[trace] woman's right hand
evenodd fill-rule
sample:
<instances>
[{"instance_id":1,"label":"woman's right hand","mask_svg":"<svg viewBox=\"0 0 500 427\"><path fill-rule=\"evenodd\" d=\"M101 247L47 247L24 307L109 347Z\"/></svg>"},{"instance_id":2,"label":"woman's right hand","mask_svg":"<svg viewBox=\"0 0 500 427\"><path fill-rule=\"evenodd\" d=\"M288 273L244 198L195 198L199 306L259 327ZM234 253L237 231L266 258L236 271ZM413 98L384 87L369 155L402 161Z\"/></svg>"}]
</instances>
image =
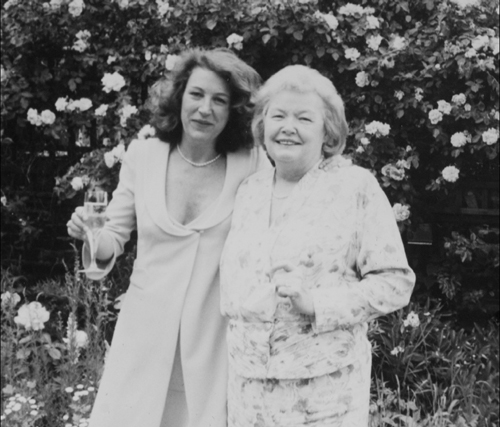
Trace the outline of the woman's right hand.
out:
<instances>
[{"instance_id":1,"label":"woman's right hand","mask_svg":"<svg viewBox=\"0 0 500 427\"><path fill-rule=\"evenodd\" d=\"M67 223L67 227L68 235L73 238L84 241L87 241L87 236L89 229L85 224L86 219L83 207L80 206L76 208L70 219Z\"/></svg>"}]
</instances>

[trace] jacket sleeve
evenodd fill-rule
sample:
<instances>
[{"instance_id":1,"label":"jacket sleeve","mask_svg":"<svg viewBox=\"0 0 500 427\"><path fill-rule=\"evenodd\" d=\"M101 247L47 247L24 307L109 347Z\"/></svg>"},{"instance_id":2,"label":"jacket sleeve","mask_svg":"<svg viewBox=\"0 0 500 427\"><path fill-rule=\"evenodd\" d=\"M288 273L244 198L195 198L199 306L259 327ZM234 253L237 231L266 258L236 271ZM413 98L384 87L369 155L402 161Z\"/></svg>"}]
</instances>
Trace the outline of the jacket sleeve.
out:
<instances>
[{"instance_id":1,"label":"jacket sleeve","mask_svg":"<svg viewBox=\"0 0 500 427\"><path fill-rule=\"evenodd\" d=\"M354 252L351 257L354 261L358 279L337 276L339 283L335 286L321 287L312 290L315 313L314 331L319 333L368 321L401 308L408 304L415 282L415 276L408 264L399 230L390 204L385 194L372 174L366 177L365 182L357 196L357 222L352 248Z\"/></svg>"},{"instance_id":2,"label":"jacket sleeve","mask_svg":"<svg viewBox=\"0 0 500 427\"><path fill-rule=\"evenodd\" d=\"M95 280L99 280L106 276L111 270L116 262L116 258L123 253L125 243L129 240L131 232L135 229L136 225L135 200L135 188L137 168L137 164L142 144L148 144L143 140L134 140L130 144L124 156L119 175L119 183L106 210L106 215L107 219L104 227L99 232L98 239L109 239L113 242L114 251L113 256L102 271L98 274L92 274L91 279ZM90 264L90 253L87 243L82 248L82 261L85 268Z\"/></svg>"}]
</instances>

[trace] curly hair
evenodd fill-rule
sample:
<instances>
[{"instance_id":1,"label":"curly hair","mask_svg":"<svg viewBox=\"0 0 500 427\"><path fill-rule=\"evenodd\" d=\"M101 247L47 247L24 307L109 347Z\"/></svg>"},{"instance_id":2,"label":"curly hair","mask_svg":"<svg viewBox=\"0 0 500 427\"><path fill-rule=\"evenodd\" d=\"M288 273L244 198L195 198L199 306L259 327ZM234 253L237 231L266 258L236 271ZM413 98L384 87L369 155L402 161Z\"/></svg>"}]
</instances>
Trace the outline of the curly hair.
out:
<instances>
[{"instance_id":1,"label":"curly hair","mask_svg":"<svg viewBox=\"0 0 500 427\"><path fill-rule=\"evenodd\" d=\"M161 140L174 146L180 143L183 132L181 117L182 98L189 79L194 69L200 67L214 72L229 84L230 95L230 112L228 122L216 141L215 150L219 153L235 152L243 148L250 148L254 145L250 127L253 109L252 98L262 81L260 75L251 67L240 59L229 49L221 48L206 50L195 48L182 54L171 72L152 86L149 93L148 106L152 114L151 125L156 129L156 134Z\"/></svg>"},{"instance_id":2,"label":"curly hair","mask_svg":"<svg viewBox=\"0 0 500 427\"><path fill-rule=\"evenodd\" d=\"M252 123L252 131L256 145L264 143L264 118L267 112L270 101L273 96L283 91L289 90L301 93L314 92L322 99L324 106L323 112L324 116L325 131L327 138L322 150L325 157L329 157L336 154L341 154L345 147L348 130L348 126L346 121L344 104L333 83L316 70L302 65L292 65L282 69L269 78L260 89L256 95L255 102L255 111Z\"/></svg>"}]
</instances>

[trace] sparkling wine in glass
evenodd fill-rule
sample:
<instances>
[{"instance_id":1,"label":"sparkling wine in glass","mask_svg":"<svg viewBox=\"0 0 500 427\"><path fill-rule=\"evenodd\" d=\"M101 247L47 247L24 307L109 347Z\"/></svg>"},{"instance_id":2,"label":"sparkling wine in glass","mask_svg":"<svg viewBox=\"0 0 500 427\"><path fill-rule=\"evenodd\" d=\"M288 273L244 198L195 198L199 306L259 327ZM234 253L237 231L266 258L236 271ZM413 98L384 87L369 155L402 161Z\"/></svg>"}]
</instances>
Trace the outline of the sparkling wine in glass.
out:
<instances>
[{"instance_id":1,"label":"sparkling wine in glass","mask_svg":"<svg viewBox=\"0 0 500 427\"><path fill-rule=\"evenodd\" d=\"M104 226L106 219L105 211L108 203L107 194L105 191L99 190L90 190L85 195L84 208L84 212L86 216L85 224L87 225L87 237L90 248L91 262L88 268L80 271L88 274L97 273L101 271L97 265L96 260L97 241L96 237L98 230Z\"/></svg>"}]
</instances>

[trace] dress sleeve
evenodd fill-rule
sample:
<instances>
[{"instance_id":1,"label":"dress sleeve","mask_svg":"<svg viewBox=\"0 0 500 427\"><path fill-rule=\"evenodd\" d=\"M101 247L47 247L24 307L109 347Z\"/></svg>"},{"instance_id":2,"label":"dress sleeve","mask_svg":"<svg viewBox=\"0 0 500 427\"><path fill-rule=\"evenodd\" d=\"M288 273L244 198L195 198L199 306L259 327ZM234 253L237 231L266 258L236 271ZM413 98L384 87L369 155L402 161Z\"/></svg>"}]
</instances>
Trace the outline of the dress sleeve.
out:
<instances>
[{"instance_id":1,"label":"dress sleeve","mask_svg":"<svg viewBox=\"0 0 500 427\"><path fill-rule=\"evenodd\" d=\"M374 177L370 175L363 189L359 192L357 200L358 205L356 233L353 256L357 268L358 280L338 276L338 286L312 289L315 312L315 321L313 325L315 332L319 333L368 321L406 306L409 302L415 282L415 276L408 264L399 230L390 204L385 194Z\"/></svg>"},{"instance_id":2,"label":"dress sleeve","mask_svg":"<svg viewBox=\"0 0 500 427\"><path fill-rule=\"evenodd\" d=\"M123 253L125 243L129 240L131 232L135 229L136 225L135 202L135 186L136 164L141 144L147 143L142 140L133 140L129 146L125 154L119 174L119 183L106 210L106 224L99 232L98 239L109 239L113 242L114 253L111 259L99 274L92 274L90 278L94 280L99 280L106 276L111 270L116 262L116 258ZM82 262L86 268L90 263L90 252L87 244L84 244L82 251Z\"/></svg>"}]
</instances>

